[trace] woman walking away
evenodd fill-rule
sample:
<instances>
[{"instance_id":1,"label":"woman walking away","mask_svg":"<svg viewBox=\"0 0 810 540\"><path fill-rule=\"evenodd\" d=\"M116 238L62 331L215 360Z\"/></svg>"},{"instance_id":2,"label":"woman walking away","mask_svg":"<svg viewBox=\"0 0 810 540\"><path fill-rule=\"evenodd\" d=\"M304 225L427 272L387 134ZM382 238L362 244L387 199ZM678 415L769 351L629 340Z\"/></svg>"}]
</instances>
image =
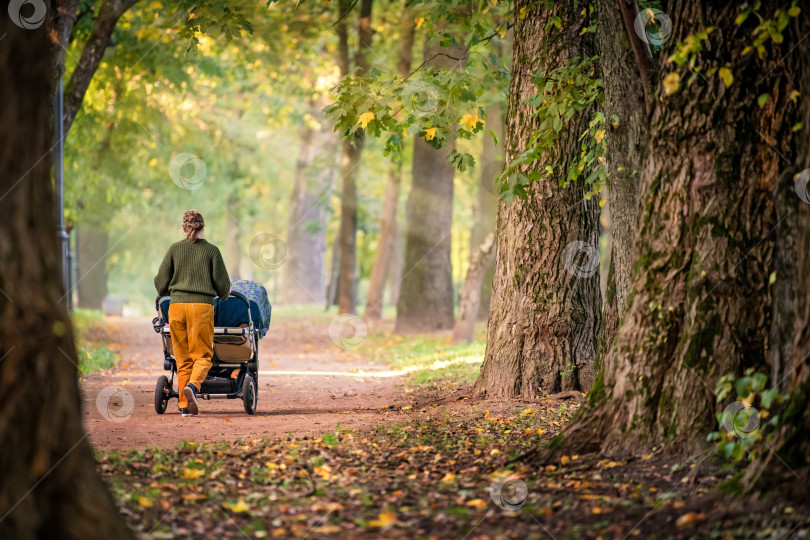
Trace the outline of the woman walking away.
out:
<instances>
[{"instance_id":1,"label":"woman walking away","mask_svg":"<svg viewBox=\"0 0 810 540\"><path fill-rule=\"evenodd\" d=\"M171 245L162 262L154 281L159 296L170 295L169 323L174 355L177 362L179 393L179 405L182 416L193 416L199 413L197 394L212 364L214 328L214 299L216 295L223 300L230 294L230 280L219 249L202 238L204 227L204 217L196 210L188 210L183 217L183 231L187 238Z\"/></svg>"}]
</instances>

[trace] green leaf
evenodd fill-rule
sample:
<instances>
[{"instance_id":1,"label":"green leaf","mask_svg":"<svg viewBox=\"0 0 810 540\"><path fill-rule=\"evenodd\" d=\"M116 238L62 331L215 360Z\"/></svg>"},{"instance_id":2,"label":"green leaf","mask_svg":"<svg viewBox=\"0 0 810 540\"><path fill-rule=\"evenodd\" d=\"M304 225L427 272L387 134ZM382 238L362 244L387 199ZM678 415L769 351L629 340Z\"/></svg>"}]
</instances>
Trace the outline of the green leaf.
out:
<instances>
[{"instance_id":1,"label":"green leaf","mask_svg":"<svg viewBox=\"0 0 810 540\"><path fill-rule=\"evenodd\" d=\"M557 29L561 29L562 27L562 25L560 17L556 16L554 16L552 20L552 21L554 25Z\"/></svg>"},{"instance_id":2,"label":"green leaf","mask_svg":"<svg viewBox=\"0 0 810 540\"><path fill-rule=\"evenodd\" d=\"M759 106L762 107L767 103L769 97L769 93L765 93L758 96L757 101Z\"/></svg>"}]
</instances>

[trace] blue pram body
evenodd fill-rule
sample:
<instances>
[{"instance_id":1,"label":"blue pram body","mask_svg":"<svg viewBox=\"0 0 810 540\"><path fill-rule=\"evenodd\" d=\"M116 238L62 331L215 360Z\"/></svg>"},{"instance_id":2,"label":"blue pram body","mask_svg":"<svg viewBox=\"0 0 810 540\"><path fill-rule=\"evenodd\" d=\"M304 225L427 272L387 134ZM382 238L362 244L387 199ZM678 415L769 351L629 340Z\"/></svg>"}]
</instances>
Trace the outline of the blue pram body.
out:
<instances>
[{"instance_id":1,"label":"blue pram body","mask_svg":"<svg viewBox=\"0 0 810 540\"><path fill-rule=\"evenodd\" d=\"M198 394L200 399L226 398L243 400L245 411L249 414L255 414L258 390L258 341L268 332L271 315L271 307L264 287L259 283L243 280L231 281L231 294L226 300L214 299L214 335L212 367ZM156 307L159 316L152 320L155 331L161 335L164 352L164 369L171 372L171 379L162 375L158 380L155 392L155 409L158 414L164 414L169 399L180 397L173 386L174 376L177 370L176 360L173 353L168 314L171 298L166 296L157 298Z\"/></svg>"}]
</instances>

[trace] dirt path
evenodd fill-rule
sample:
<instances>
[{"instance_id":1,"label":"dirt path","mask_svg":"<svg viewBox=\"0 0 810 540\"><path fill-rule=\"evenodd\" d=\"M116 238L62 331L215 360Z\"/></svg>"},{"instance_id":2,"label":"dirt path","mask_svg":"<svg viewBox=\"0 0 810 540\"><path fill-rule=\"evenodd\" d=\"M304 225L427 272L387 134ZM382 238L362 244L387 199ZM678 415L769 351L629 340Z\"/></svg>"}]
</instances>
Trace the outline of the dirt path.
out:
<instances>
[{"instance_id":1,"label":"dirt path","mask_svg":"<svg viewBox=\"0 0 810 540\"><path fill-rule=\"evenodd\" d=\"M149 446L172 446L183 440L204 441L236 441L289 433L316 437L325 432L333 432L339 422L342 428L361 428L385 422L390 412L381 408L393 404L402 391L402 376L383 365L364 359L359 353L345 351L331 342L328 323L299 318L285 321L282 316L276 316L267 336L260 341L259 388L258 411L253 417L245 414L241 400L220 400L200 401L201 415L191 418L180 417L176 399L171 399L164 415L156 414L153 403L154 389L159 376L165 374L161 343L148 318L115 318L107 320L112 341L117 344L123 366L105 373L88 376L80 382L84 393L84 423L94 447L101 449L139 448Z\"/></svg>"}]
</instances>

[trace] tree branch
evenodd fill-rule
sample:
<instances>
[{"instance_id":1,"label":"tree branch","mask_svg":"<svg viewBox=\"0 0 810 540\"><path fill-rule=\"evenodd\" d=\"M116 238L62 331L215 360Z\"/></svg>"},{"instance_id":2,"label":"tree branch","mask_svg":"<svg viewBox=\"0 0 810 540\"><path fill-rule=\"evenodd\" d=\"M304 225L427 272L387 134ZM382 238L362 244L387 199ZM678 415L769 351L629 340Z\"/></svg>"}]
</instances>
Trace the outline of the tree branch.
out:
<instances>
[{"instance_id":1,"label":"tree branch","mask_svg":"<svg viewBox=\"0 0 810 540\"><path fill-rule=\"evenodd\" d=\"M645 107L646 112L649 114L651 104L650 99L651 91L650 86L652 73L651 54L635 31L634 24L637 13L637 9L632 8L625 0L617 0L622 15L622 19L632 47L641 78L644 95Z\"/></svg>"},{"instance_id":2,"label":"tree branch","mask_svg":"<svg viewBox=\"0 0 810 540\"><path fill-rule=\"evenodd\" d=\"M139 0L104 0L101 5L90 36L82 51L81 57L69 80L64 92L64 112L63 121L65 134L67 134L80 108L89 85L99 65L114 29L121 16Z\"/></svg>"}]
</instances>

